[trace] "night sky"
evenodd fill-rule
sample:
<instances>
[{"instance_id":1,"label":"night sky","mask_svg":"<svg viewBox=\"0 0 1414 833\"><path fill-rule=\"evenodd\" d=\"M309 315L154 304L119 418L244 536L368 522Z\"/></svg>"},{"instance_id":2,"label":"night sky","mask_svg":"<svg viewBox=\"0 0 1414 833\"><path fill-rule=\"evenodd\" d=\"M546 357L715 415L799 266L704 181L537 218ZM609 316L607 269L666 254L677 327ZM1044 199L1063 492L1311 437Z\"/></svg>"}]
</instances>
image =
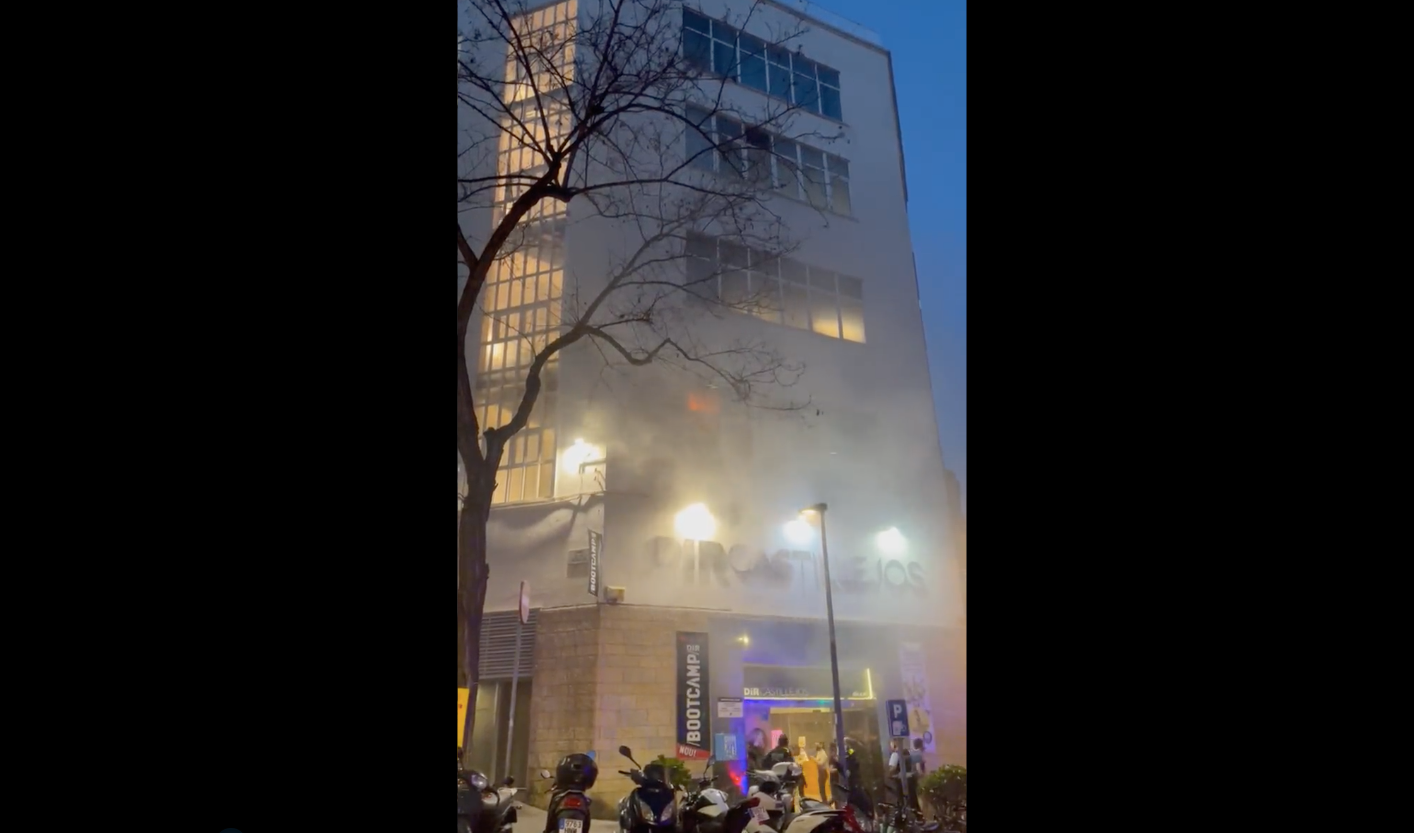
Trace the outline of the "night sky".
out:
<instances>
[{"instance_id":1,"label":"night sky","mask_svg":"<svg viewBox=\"0 0 1414 833\"><path fill-rule=\"evenodd\" d=\"M945 465L958 475L966 508L966 6L964 0L823 0L814 4L877 32L892 53L908 180L911 233L916 256L933 388Z\"/></svg>"}]
</instances>

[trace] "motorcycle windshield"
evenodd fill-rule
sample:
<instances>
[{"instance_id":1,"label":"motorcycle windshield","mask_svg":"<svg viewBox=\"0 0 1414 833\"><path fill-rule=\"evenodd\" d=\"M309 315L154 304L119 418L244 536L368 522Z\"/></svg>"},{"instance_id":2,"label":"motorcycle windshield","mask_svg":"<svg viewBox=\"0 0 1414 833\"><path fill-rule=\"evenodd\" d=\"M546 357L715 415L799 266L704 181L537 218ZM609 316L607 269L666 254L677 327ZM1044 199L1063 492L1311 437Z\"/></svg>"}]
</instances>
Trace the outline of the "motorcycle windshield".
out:
<instances>
[{"instance_id":1,"label":"motorcycle windshield","mask_svg":"<svg viewBox=\"0 0 1414 833\"><path fill-rule=\"evenodd\" d=\"M674 801L674 795L671 790L660 788L653 789L642 788L636 791L636 800L650 808L655 819L661 817L663 810Z\"/></svg>"}]
</instances>

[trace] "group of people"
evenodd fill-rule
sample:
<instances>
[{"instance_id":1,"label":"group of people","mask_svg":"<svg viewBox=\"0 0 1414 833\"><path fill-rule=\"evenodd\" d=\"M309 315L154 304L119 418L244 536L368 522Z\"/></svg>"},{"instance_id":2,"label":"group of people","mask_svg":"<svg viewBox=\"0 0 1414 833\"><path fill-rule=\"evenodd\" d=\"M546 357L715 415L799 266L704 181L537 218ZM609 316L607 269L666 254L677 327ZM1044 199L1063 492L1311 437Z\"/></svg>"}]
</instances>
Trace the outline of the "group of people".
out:
<instances>
[{"instance_id":1,"label":"group of people","mask_svg":"<svg viewBox=\"0 0 1414 833\"><path fill-rule=\"evenodd\" d=\"M847 752L844 763L849 788L839 789L841 764L836 743L816 742L814 760L819 769L821 800L838 808L850 803L867 816L872 816L872 803L862 784L861 764L852 739L845 737ZM925 774L922 739L913 739L911 750L907 741L895 738L892 742L886 782L890 798L894 803L904 803L916 810L921 810L918 786ZM782 731L775 747L764 753L758 745L748 745L748 766L754 770L768 770L778 763L795 761L796 757L790 749L788 736Z\"/></svg>"},{"instance_id":2,"label":"group of people","mask_svg":"<svg viewBox=\"0 0 1414 833\"><path fill-rule=\"evenodd\" d=\"M891 801L904 804L916 811L921 812L920 791L919 787L926 773L923 752L923 741L919 738L913 738L911 750L906 740L896 738L890 741L891 754L888 764L887 780Z\"/></svg>"}]
</instances>

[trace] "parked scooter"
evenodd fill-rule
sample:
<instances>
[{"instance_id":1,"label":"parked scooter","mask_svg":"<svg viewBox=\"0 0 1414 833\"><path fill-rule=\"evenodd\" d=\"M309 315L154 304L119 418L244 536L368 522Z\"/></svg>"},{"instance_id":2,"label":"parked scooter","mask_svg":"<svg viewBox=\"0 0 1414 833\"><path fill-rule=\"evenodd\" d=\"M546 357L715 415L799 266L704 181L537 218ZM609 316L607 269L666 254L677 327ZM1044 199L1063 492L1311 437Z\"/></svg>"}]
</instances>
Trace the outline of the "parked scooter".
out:
<instances>
[{"instance_id":1,"label":"parked scooter","mask_svg":"<svg viewBox=\"0 0 1414 833\"><path fill-rule=\"evenodd\" d=\"M618 820L621 833L675 833L677 818L677 793L669 782L665 767L661 764L652 763L640 768L627 746L619 746L619 753L634 763L634 769L619 773L629 777L636 786L618 803Z\"/></svg>"},{"instance_id":2,"label":"parked scooter","mask_svg":"<svg viewBox=\"0 0 1414 833\"><path fill-rule=\"evenodd\" d=\"M793 790L800 783L801 769L797 764L781 762L768 771L751 772L751 778L757 782L751 789L751 794L759 800L758 806L752 810L753 817L744 829L744 833L862 833L862 829L855 818L852 809L835 810L822 806L804 808L804 812L793 813Z\"/></svg>"},{"instance_id":3,"label":"parked scooter","mask_svg":"<svg viewBox=\"0 0 1414 833\"><path fill-rule=\"evenodd\" d=\"M523 788L514 788L514 779L509 777L493 791L485 775L477 771L469 770L458 774L459 801L458 833L512 833L512 826L517 820L516 809L521 805L514 799Z\"/></svg>"},{"instance_id":4,"label":"parked scooter","mask_svg":"<svg viewBox=\"0 0 1414 833\"><path fill-rule=\"evenodd\" d=\"M702 777L696 779L696 790L690 791L683 798L681 815L683 833L722 833L722 823L730 808L727 796L723 791L712 786L716 779L709 773L715 762L715 757L709 757L704 768Z\"/></svg>"},{"instance_id":5,"label":"parked scooter","mask_svg":"<svg viewBox=\"0 0 1414 833\"><path fill-rule=\"evenodd\" d=\"M553 781L547 811L547 817L544 833L589 833L592 800L584 793L592 788L597 778L597 764L587 754L573 753L560 760L553 777L549 770L540 770L541 778Z\"/></svg>"}]
</instances>

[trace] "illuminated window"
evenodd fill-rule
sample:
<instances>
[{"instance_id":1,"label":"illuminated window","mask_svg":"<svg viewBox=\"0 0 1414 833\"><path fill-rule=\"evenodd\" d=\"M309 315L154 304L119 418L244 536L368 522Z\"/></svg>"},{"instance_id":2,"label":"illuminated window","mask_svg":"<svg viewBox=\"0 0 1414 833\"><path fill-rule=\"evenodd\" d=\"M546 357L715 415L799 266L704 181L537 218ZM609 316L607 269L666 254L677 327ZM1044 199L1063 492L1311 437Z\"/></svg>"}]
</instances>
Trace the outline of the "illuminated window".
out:
<instances>
[{"instance_id":1,"label":"illuminated window","mask_svg":"<svg viewBox=\"0 0 1414 833\"><path fill-rule=\"evenodd\" d=\"M498 261L490 268L478 302L483 313L476 379L477 415L483 430L503 426L512 419L520 403L529 366L561 330L564 269L564 203L543 199L517 226ZM506 117L499 139L497 169L500 174L533 173L543 169L545 149L566 139L571 128L571 111L555 98L543 98L543 113L533 96L534 89L547 92L573 77L576 0L569 0L518 17L514 28L526 40L533 55L524 62L508 57L506 71L506 100L515 118ZM507 442L502 458L492 502L501 504L553 498L556 454L555 422L558 368L557 356L549 359L541 373L542 390L524 428ZM499 187L496 197L495 221L521 193L522 185Z\"/></svg>"},{"instance_id":2,"label":"illuminated window","mask_svg":"<svg viewBox=\"0 0 1414 833\"><path fill-rule=\"evenodd\" d=\"M762 39L684 8L683 54L688 63L702 71L721 76L794 104L811 112L842 121L839 72L809 59L782 46L769 46Z\"/></svg>"},{"instance_id":3,"label":"illuminated window","mask_svg":"<svg viewBox=\"0 0 1414 833\"><path fill-rule=\"evenodd\" d=\"M685 261L687 285L698 298L723 304L770 322L859 343L865 343L863 312L863 282L856 278L705 235L690 233L685 240Z\"/></svg>"}]
</instances>

